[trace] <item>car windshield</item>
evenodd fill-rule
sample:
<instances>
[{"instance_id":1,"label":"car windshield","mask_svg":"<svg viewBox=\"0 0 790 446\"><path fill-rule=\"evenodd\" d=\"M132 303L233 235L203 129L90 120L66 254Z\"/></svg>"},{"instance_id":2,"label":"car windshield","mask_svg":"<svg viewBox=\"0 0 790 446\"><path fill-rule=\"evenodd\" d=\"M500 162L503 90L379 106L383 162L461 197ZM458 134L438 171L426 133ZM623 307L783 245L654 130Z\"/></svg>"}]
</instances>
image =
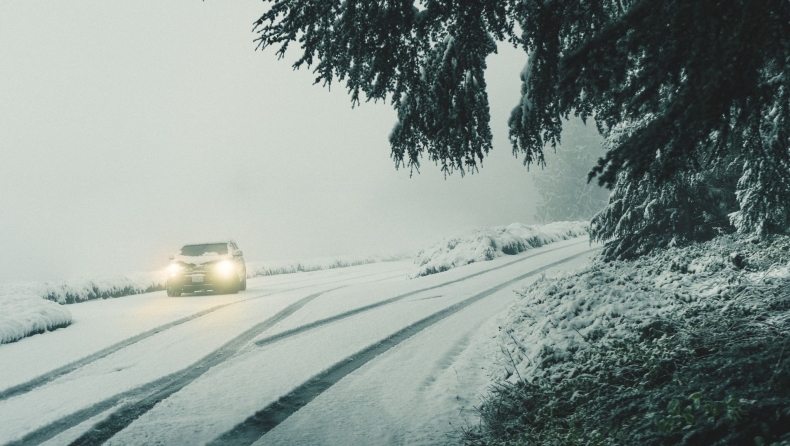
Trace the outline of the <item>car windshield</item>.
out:
<instances>
[{"instance_id":1,"label":"car windshield","mask_svg":"<svg viewBox=\"0 0 790 446\"><path fill-rule=\"evenodd\" d=\"M227 244L223 243L215 243L213 244L185 245L181 250L181 255L188 256L199 256L213 254L223 255L228 253Z\"/></svg>"}]
</instances>

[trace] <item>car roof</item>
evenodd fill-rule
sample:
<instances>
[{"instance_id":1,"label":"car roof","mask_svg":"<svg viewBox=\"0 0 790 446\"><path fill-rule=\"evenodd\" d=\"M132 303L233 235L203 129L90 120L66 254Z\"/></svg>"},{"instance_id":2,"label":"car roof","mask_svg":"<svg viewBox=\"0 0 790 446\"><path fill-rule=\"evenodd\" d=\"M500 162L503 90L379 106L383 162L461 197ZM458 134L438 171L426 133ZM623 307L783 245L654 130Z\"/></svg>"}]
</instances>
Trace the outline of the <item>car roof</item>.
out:
<instances>
[{"instance_id":1,"label":"car roof","mask_svg":"<svg viewBox=\"0 0 790 446\"><path fill-rule=\"evenodd\" d=\"M232 240L221 240L219 241L215 241L187 243L183 244L182 246L204 245L213 244L221 244L236 243Z\"/></svg>"}]
</instances>

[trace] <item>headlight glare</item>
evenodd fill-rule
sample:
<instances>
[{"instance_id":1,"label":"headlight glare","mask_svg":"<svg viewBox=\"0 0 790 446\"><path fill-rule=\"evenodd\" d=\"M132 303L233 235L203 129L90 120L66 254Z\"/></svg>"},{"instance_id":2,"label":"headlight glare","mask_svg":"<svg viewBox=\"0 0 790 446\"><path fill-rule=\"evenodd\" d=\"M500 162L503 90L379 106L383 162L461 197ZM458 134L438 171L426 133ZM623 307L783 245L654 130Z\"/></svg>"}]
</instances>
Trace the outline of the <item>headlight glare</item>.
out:
<instances>
[{"instance_id":1,"label":"headlight glare","mask_svg":"<svg viewBox=\"0 0 790 446\"><path fill-rule=\"evenodd\" d=\"M233 265L230 261L224 260L226 261L222 261L217 264L216 268L219 273L223 275L229 275L234 270Z\"/></svg>"},{"instance_id":2,"label":"headlight glare","mask_svg":"<svg viewBox=\"0 0 790 446\"><path fill-rule=\"evenodd\" d=\"M169 267L169 269L170 275L174 275L173 276L180 272L182 269L181 265L177 264L171 264Z\"/></svg>"}]
</instances>

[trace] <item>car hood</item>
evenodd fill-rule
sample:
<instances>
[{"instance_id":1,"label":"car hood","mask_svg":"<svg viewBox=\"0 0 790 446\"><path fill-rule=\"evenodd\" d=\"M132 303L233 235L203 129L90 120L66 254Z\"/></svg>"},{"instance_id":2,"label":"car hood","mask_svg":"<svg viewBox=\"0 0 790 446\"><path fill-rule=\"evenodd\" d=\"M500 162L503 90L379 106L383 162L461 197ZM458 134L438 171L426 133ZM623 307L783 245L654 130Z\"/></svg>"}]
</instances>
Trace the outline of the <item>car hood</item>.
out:
<instances>
[{"instance_id":1,"label":"car hood","mask_svg":"<svg viewBox=\"0 0 790 446\"><path fill-rule=\"evenodd\" d=\"M209 255L193 256L189 256L177 255L173 258L173 262L182 263L195 266L215 262L220 260L229 259L233 257L229 254L220 255L216 254L211 254Z\"/></svg>"}]
</instances>

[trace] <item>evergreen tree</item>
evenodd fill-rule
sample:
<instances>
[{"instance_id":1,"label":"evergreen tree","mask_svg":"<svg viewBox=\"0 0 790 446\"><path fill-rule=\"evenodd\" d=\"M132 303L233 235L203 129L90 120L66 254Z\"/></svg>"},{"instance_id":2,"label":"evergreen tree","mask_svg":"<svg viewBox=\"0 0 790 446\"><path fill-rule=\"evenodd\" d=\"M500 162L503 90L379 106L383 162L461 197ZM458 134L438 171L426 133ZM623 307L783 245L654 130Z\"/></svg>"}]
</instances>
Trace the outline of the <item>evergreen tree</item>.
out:
<instances>
[{"instance_id":1,"label":"evergreen tree","mask_svg":"<svg viewBox=\"0 0 790 446\"><path fill-rule=\"evenodd\" d=\"M572 114L586 120L594 117L601 133L614 142L589 175L601 184L615 188L613 206L620 197L680 197L706 185L714 171L737 175L737 208L731 211L730 222L738 231L762 234L787 230L790 201L790 2L781 0L407 0L270 0L272 6L256 23L260 47L278 46L278 55L284 54L290 42L298 42L303 52L294 67L313 66L317 82L345 81L355 105L365 96L367 100L391 99L399 119L390 137L393 158L397 167L419 168L421 155L441 165L445 173L473 171L492 147L485 78L485 58L496 51L495 41L507 41L526 50L529 57L522 78L521 100L508 121L514 154L523 156L525 164L545 165L544 146L559 144L564 121ZM598 220L596 237L616 243L641 233L637 225L629 232L612 209ZM660 223L661 213L648 213L644 218L660 218L648 224L662 240L687 239L676 225ZM629 131L612 138L614 130L627 124ZM665 209L683 208L665 200ZM683 219L698 221L692 212Z\"/></svg>"}]
</instances>

